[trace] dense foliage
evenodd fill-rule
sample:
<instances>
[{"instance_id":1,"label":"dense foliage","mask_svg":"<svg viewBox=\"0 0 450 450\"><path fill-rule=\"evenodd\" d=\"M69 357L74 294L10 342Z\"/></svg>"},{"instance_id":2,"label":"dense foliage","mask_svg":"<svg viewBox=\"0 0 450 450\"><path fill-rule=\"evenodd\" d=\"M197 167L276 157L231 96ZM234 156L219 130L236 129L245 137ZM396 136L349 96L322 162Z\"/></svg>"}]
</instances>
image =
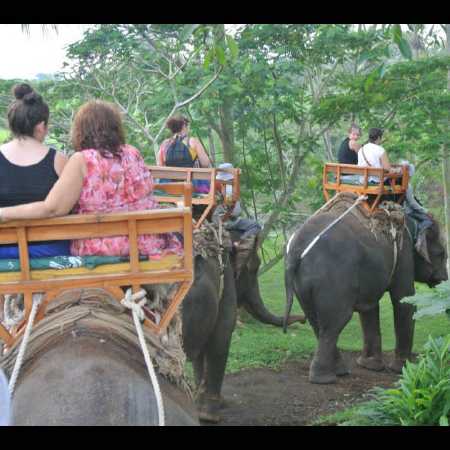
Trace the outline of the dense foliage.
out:
<instances>
[{"instance_id":1,"label":"dense foliage","mask_svg":"<svg viewBox=\"0 0 450 450\"><path fill-rule=\"evenodd\" d=\"M418 196L440 220L444 219L440 160L450 138L448 131L450 103L447 81L450 58L445 54L440 25L431 30L422 25L410 25L403 33L399 25L302 24L251 24L231 27L222 25L161 25L101 24L87 30L82 40L69 46L67 67L54 78L34 83L50 104L52 137L60 146L70 150L69 135L71 120L76 109L89 98L98 97L115 102L124 114L129 141L141 150L149 163L153 163L158 145L167 135L164 122L175 110L191 116L193 133L199 137L215 162L229 161L242 168L242 202L245 213L264 223L263 239L270 235L280 244L272 254L271 264L280 259L289 233L323 202L321 187L321 172L324 161L333 160L350 122L356 121L363 127L363 142L370 127L381 126L386 130L384 145L393 160L408 159L419 168L413 182ZM0 107L4 111L10 99L11 80L0 81Z\"/></svg>"},{"instance_id":2,"label":"dense foliage","mask_svg":"<svg viewBox=\"0 0 450 450\"><path fill-rule=\"evenodd\" d=\"M434 338L430 337L416 363L407 362L401 377L393 389L384 389L378 388L374 389L371 395L372 399L360 405L352 411L351 418L342 422L342 425L368 425L372 426L401 425L411 426L430 425L448 426L450 415L450 335L444 338Z\"/></svg>"}]
</instances>

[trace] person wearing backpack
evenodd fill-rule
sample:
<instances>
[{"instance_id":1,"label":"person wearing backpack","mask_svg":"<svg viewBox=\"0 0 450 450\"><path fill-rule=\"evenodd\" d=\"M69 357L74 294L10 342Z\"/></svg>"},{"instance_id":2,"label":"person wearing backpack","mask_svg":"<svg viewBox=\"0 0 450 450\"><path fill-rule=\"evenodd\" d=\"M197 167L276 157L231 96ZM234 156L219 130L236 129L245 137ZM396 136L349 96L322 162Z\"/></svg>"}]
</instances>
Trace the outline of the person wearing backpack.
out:
<instances>
[{"instance_id":1,"label":"person wearing backpack","mask_svg":"<svg viewBox=\"0 0 450 450\"><path fill-rule=\"evenodd\" d=\"M180 116L175 116L168 119L166 126L172 133L172 137L163 141L159 150L157 164L161 166L192 168L206 168L211 167L211 162L203 146L198 139L189 136L189 121L186 117ZM205 180L193 180L194 192L205 193L209 192L209 182Z\"/></svg>"}]
</instances>

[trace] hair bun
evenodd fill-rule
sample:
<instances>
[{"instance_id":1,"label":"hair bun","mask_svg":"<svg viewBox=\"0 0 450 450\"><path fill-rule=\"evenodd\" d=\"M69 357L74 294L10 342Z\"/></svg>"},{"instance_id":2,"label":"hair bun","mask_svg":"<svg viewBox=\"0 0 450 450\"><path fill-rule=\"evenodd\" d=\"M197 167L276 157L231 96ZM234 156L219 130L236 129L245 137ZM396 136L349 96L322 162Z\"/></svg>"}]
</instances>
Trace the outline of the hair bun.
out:
<instances>
[{"instance_id":1,"label":"hair bun","mask_svg":"<svg viewBox=\"0 0 450 450\"><path fill-rule=\"evenodd\" d=\"M25 83L14 85L13 92L14 95L17 100L21 100L25 98L25 96L29 97L31 96L29 95L34 93L34 91L31 87L31 86Z\"/></svg>"}]
</instances>

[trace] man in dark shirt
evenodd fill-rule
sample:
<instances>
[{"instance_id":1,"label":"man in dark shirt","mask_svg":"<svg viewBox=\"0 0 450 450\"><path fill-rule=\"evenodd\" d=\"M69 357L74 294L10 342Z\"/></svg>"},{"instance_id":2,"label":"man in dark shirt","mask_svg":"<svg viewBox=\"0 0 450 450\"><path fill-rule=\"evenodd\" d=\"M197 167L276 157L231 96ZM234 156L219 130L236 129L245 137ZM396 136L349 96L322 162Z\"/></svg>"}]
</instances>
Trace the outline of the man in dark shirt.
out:
<instances>
[{"instance_id":1,"label":"man in dark shirt","mask_svg":"<svg viewBox=\"0 0 450 450\"><path fill-rule=\"evenodd\" d=\"M353 123L348 130L348 136L341 144L338 154L338 162L341 164L358 164L358 157L357 153L362 146L357 142L361 135L361 130L359 126Z\"/></svg>"}]
</instances>

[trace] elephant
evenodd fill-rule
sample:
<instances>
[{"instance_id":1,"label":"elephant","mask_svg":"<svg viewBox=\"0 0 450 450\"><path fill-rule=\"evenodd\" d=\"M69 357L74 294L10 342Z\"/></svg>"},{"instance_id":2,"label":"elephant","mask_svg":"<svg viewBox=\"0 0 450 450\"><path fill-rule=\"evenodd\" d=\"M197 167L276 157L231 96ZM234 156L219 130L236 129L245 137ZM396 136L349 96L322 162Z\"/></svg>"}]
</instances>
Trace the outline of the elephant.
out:
<instances>
[{"instance_id":1,"label":"elephant","mask_svg":"<svg viewBox=\"0 0 450 450\"><path fill-rule=\"evenodd\" d=\"M340 215L340 211L333 207L326 211L321 211L308 219L291 237L285 261L286 310L285 321L289 314L295 294L319 342L310 366L309 382L326 384L336 382L336 377L351 373L337 347L338 336L350 320L354 311L359 313L362 329L364 346L356 364L371 370L383 370L379 313L379 301L385 292L389 292L393 308L396 341L395 356L389 368L399 374L405 362L411 358L414 329L413 315L415 307L400 300L415 293L414 281L425 283L432 287L447 279L446 258L446 249L441 236L439 224L433 219L433 225L425 231L418 244L414 245L412 236L405 224L410 225L408 216L402 216L403 224L397 236L397 244L384 233L376 235L360 220L354 214ZM302 258L303 253L316 237L339 217L343 217L324 233Z\"/></svg>"},{"instance_id":2,"label":"elephant","mask_svg":"<svg viewBox=\"0 0 450 450\"><path fill-rule=\"evenodd\" d=\"M261 322L282 327L284 318L273 315L265 306L259 292L257 273L260 263L257 253L257 239L252 239L252 244L246 257L238 264L237 259L237 244L241 243L239 235L230 233L231 243L225 250L223 256L223 292L221 297L219 288L221 272L218 257L197 255L194 260L195 278L192 286L182 303L182 315L183 345L188 359L193 362L194 380L197 392L196 400L200 420L215 423L220 422L220 410L223 405L221 392L232 336L236 323L238 306L242 306ZM289 324L305 320L303 316L294 316L289 319Z\"/></svg>"},{"instance_id":3,"label":"elephant","mask_svg":"<svg viewBox=\"0 0 450 450\"><path fill-rule=\"evenodd\" d=\"M67 320L48 316L34 326L31 337L41 343L30 340L27 347L26 356L12 398L11 425L32 425L109 426L114 425L125 426L158 425L159 419L155 390L148 373L140 346L134 342L136 338L132 319L124 308L120 317L130 323L129 328L119 333L113 332L114 326L118 326L118 315L105 312L102 305L98 305L92 314L82 314L75 320L67 316ZM186 426L199 425L194 403L188 392L160 371L156 364L155 369L157 373L164 411L165 425ZM10 376L17 353L16 345L0 362ZM82 295L90 301L108 301L107 293L101 294L84 289ZM71 310L76 311L79 305L75 305ZM50 336L43 342L46 332Z\"/></svg>"}]
</instances>

